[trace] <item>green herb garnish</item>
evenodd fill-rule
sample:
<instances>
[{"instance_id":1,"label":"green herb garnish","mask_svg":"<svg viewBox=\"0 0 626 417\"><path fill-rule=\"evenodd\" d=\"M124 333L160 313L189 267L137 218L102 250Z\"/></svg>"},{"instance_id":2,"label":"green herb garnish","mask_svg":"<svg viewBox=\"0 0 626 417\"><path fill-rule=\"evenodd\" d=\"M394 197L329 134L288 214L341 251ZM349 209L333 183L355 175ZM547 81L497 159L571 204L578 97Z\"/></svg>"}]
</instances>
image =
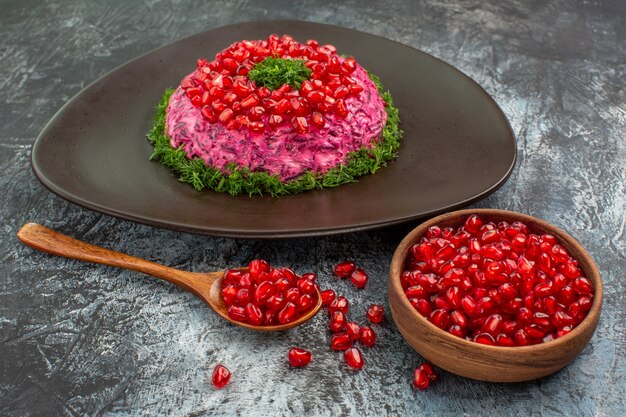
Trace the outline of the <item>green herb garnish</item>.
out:
<instances>
[{"instance_id":1,"label":"green herb garnish","mask_svg":"<svg viewBox=\"0 0 626 417\"><path fill-rule=\"evenodd\" d=\"M291 59L268 57L254 66L248 73L248 78L255 82L259 86L264 86L272 90L276 90L284 84L287 84L296 89L299 89L303 81L309 79L312 71L306 66L303 60L297 59Z\"/></svg>"},{"instance_id":2,"label":"green herb garnish","mask_svg":"<svg viewBox=\"0 0 626 417\"><path fill-rule=\"evenodd\" d=\"M191 184L198 192L205 188L236 195L245 193L251 196L269 194L274 197L327 187L335 187L342 184L355 182L357 177L368 174L372 174L396 157L403 133L399 128L398 108L393 105L391 94L384 90L378 77L369 72L369 77L373 81L386 104L387 118L380 140L376 142L372 148L363 148L349 155L345 165L339 165L323 174L306 172L297 178L287 182L281 182L278 176L262 172L253 172L234 163L227 166L227 173L207 166L201 158L188 159L182 146L177 149L172 147L165 129L166 109L173 89L166 90L157 108L154 125L148 135L148 140L155 146L150 160L157 160L180 175L179 180Z\"/></svg>"}]
</instances>

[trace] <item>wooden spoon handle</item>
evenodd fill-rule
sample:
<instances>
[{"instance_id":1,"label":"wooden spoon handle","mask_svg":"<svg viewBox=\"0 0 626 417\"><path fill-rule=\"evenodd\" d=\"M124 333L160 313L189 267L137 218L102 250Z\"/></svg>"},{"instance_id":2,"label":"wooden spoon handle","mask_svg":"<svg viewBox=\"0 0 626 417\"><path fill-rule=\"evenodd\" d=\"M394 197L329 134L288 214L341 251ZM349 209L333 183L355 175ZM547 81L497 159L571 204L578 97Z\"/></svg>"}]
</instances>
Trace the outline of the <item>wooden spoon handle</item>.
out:
<instances>
[{"instance_id":1,"label":"wooden spoon handle","mask_svg":"<svg viewBox=\"0 0 626 417\"><path fill-rule=\"evenodd\" d=\"M147 274L163 279L187 290L195 292L195 287L202 276L205 282L210 274L201 274L183 271L168 267L139 258L110 250L75 239L35 223L28 223L23 226L17 234L18 238L26 245L44 252L68 258L114 266Z\"/></svg>"}]
</instances>

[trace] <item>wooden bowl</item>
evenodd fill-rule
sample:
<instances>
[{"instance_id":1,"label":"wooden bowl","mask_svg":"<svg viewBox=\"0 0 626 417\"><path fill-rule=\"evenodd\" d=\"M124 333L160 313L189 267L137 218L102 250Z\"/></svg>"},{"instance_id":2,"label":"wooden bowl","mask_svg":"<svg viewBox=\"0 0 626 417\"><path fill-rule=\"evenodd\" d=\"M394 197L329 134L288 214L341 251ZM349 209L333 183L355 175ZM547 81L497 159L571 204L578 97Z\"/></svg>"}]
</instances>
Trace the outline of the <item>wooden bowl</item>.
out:
<instances>
[{"instance_id":1,"label":"wooden bowl","mask_svg":"<svg viewBox=\"0 0 626 417\"><path fill-rule=\"evenodd\" d=\"M572 361L582 350L590 340L596 328L600 316L602 300L602 283L598 269L591 257L575 239L560 229L546 222L528 215L508 211L491 209L472 209L452 212L431 219L420 225L406 236L395 251L391 264L388 291L391 310L394 321L406 341L423 357L437 366L455 374L478 380L496 382L517 382L535 379L554 373ZM532 233L540 234L547 233L556 236L560 244L567 249L571 256L579 261L579 266L588 279L592 281L595 290L592 306L585 319L567 335L546 343L521 347L505 347L485 345L473 342L451 335L432 324L412 307L402 288L400 278L410 247L419 240L429 227L434 225L460 227L471 214L478 214L485 223L491 221L524 222Z\"/></svg>"}]
</instances>

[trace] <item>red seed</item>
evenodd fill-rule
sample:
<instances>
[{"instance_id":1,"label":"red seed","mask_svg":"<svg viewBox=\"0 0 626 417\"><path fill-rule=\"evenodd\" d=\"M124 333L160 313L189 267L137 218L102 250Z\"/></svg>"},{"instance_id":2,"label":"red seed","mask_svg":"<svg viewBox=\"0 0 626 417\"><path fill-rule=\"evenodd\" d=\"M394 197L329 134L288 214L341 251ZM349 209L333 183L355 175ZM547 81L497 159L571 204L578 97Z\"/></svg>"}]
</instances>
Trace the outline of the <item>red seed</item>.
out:
<instances>
[{"instance_id":1,"label":"red seed","mask_svg":"<svg viewBox=\"0 0 626 417\"><path fill-rule=\"evenodd\" d=\"M354 270L350 276L351 281L357 288L361 289L365 287L367 283L368 279L368 274L362 269L358 268Z\"/></svg>"},{"instance_id":2,"label":"red seed","mask_svg":"<svg viewBox=\"0 0 626 417\"><path fill-rule=\"evenodd\" d=\"M428 377L427 373L418 367L419 368L416 368L414 372L413 385L414 387L420 390L424 390L428 388L430 381Z\"/></svg>"},{"instance_id":3,"label":"red seed","mask_svg":"<svg viewBox=\"0 0 626 417\"><path fill-rule=\"evenodd\" d=\"M277 319L280 324L286 324L293 321L295 318L297 310L295 304L291 302L287 302L282 310L279 311L277 315Z\"/></svg>"},{"instance_id":4,"label":"red seed","mask_svg":"<svg viewBox=\"0 0 626 417\"><path fill-rule=\"evenodd\" d=\"M349 304L348 300L344 297L343 296L339 296L334 300L333 300L329 306L329 310L332 314L332 312L339 311L345 314L348 312L349 308Z\"/></svg>"},{"instance_id":5,"label":"red seed","mask_svg":"<svg viewBox=\"0 0 626 417\"><path fill-rule=\"evenodd\" d=\"M593 287L591 283L587 278L583 277L578 277L573 281L572 286L572 287L577 293L582 294L591 294L593 291Z\"/></svg>"},{"instance_id":6,"label":"red seed","mask_svg":"<svg viewBox=\"0 0 626 417\"><path fill-rule=\"evenodd\" d=\"M274 286L270 281L262 281L256 288L254 294L254 299L257 304L263 304L267 301L269 297L275 293Z\"/></svg>"},{"instance_id":7,"label":"red seed","mask_svg":"<svg viewBox=\"0 0 626 417\"><path fill-rule=\"evenodd\" d=\"M324 306L328 306L335 300L336 296L336 294L334 290L330 289L327 289L321 292L322 305Z\"/></svg>"},{"instance_id":8,"label":"red seed","mask_svg":"<svg viewBox=\"0 0 626 417\"><path fill-rule=\"evenodd\" d=\"M289 350L288 355L288 360L291 365L295 367L303 367L307 365L312 361L313 357L311 352L300 348L294 347Z\"/></svg>"},{"instance_id":9,"label":"red seed","mask_svg":"<svg viewBox=\"0 0 626 417\"><path fill-rule=\"evenodd\" d=\"M212 376L212 381L213 385L217 388L222 388L228 384L231 376L230 372L227 368L222 365L217 365L214 369Z\"/></svg>"},{"instance_id":10,"label":"red seed","mask_svg":"<svg viewBox=\"0 0 626 417\"><path fill-rule=\"evenodd\" d=\"M259 259L255 259L249 263L248 267L251 278L255 281L259 278L261 273L270 273L270 265L267 261Z\"/></svg>"},{"instance_id":11,"label":"red seed","mask_svg":"<svg viewBox=\"0 0 626 417\"><path fill-rule=\"evenodd\" d=\"M287 301L284 296L280 293L275 293L269 297L265 303L265 306L271 310L277 311L283 308L285 304Z\"/></svg>"},{"instance_id":12,"label":"red seed","mask_svg":"<svg viewBox=\"0 0 626 417\"><path fill-rule=\"evenodd\" d=\"M304 313L311 309L315 304L315 302L312 296L308 294L305 294L301 295L296 304L297 310Z\"/></svg>"},{"instance_id":13,"label":"red seed","mask_svg":"<svg viewBox=\"0 0 626 417\"><path fill-rule=\"evenodd\" d=\"M302 116L297 116L293 118L292 119L292 123L297 132L304 133L308 131L308 123L306 118Z\"/></svg>"},{"instance_id":14,"label":"red seed","mask_svg":"<svg viewBox=\"0 0 626 417\"><path fill-rule=\"evenodd\" d=\"M244 306L250 302L252 298L252 296L249 289L247 288L240 288L237 293L234 304L241 306Z\"/></svg>"},{"instance_id":15,"label":"red seed","mask_svg":"<svg viewBox=\"0 0 626 417\"><path fill-rule=\"evenodd\" d=\"M298 288L293 287L284 292L284 296L286 301L294 303L300 298L301 292Z\"/></svg>"},{"instance_id":16,"label":"red seed","mask_svg":"<svg viewBox=\"0 0 626 417\"><path fill-rule=\"evenodd\" d=\"M377 304L372 304L367 310L366 312L366 316L369 321L373 323L381 323L384 317L384 307L381 305Z\"/></svg>"},{"instance_id":17,"label":"red seed","mask_svg":"<svg viewBox=\"0 0 626 417\"><path fill-rule=\"evenodd\" d=\"M346 326L347 322L346 316L343 312L339 311L335 311L331 313L329 325L330 330L334 332L338 332L344 330Z\"/></svg>"},{"instance_id":18,"label":"red seed","mask_svg":"<svg viewBox=\"0 0 626 417\"><path fill-rule=\"evenodd\" d=\"M474 337L473 341L477 343L489 345L495 345L495 340L492 335L491 335L487 333L479 333Z\"/></svg>"},{"instance_id":19,"label":"red seed","mask_svg":"<svg viewBox=\"0 0 626 417\"><path fill-rule=\"evenodd\" d=\"M346 325L346 331L352 340L356 340L360 338L361 334L361 328L357 323L353 322L348 322Z\"/></svg>"},{"instance_id":20,"label":"red seed","mask_svg":"<svg viewBox=\"0 0 626 417\"><path fill-rule=\"evenodd\" d=\"M374 345L377 339L377 335L373 329L371 327L367 326L363 326L362 328L361 326L361 332L359 340L363 345L370 347Z\"/></svg>"},{"instance_id":21,"label":"red seed","mask_svg":"<svg viewBox=\"0 0 626 417\"><path fill-rule=\"evenodd\" d=\"M245 312L247 317L247 322L254 325L259 325L263 323L264 317L263 313L259 307L251 303L248 303L245 308Z\"/></svg>"},{"instance_id":22,"label":"red seed","mask_svg":"<svg viewBox=\"0 0 626 417\"><path fill-rule=\"evenodd\" d=\"M413 307L422 315L422 316L427 317L431 314L432 310L432 306L431 305L427 300L423 299L417 299L414 305L412 302Z\"/></svg>"},{"instance_id":23,"label":"red seed","mask_svg":"<svg viewBox=\"0 0 626 417\"><path fill-rule=\"evenodd\" d=\"M227 306L229 306L233 304L235 300L238 293L238 288L234 285L225 285L221 290L221 295L222 299Z\"/></svg>"},{"instance_id":24,"label":"red seed","mask_svg":"<svg viewBox=\"0 0 626 417\"><path fill-rule=\"evenodd\" d=\"M344 351L344 358L347 364L351 367L357 369L361 369L364 365L364 360L361 352L357 347L352 347Z\"/></svg>"},{"instance_id":25,"label":"red seed","mask_svg":"<svg viewBox=\"0 0 626 417\"><path fill-rule=\"evenodd\" d=\"M331 349L336 350L345 350L351 347L353 342L349 334L344 332L334 334L331 338Z\"/></svg>"},{"instance_id":26,"label":"red seed","mask_svg":"<svg viewBox=\"0 0 626 417\"><path fill-rule=\"evenodd\" d=\"M301 278L297 280L296 284L298 288L302 293L312 295L316 293L315 283L311 280L306 278Z\"/></svg>"},{"instance_id":27,"label":"red seed","mask_svg":"<svg viewBox=\"0 0 626 417\"><path fill-rule=\"evenodd\" d=\"M438 379L438 375L435 371L432 365L426 362L424 362L418 366L418 369L422 370L427 376L430 382L434 382Z\"/></svg>"},{"instance_id":28,"label":"red seed","mask_svg":"<svg viewBox=\"0 0 626 417\"><path fill-rule=\"evenodd\" d=\"M244 307L233 305L231 305L228 309L227 313L229 317L233 320L237 321L244 322L247 320L247 315Z\"/></svg>"},{"instance_id":29,"label":"red seed","mask_svg":"<svg viewBox=\"0 0 626 417\"><path fill-rule=\"evenodd\" d=\"M478 215L471 215L466 221L464 225L465 230L473 234L477 233L479 231L483 224L483 222Z\"/></svg>"},{"instance_id":30,"label":"red seed","mask_svg":"<svg viewBox=\"0 0 626 417\"><path fill-rule=\"evenodd\" d=\"M346 278L350 276L355 270L356 266L353 262L349 261L344 261L339 263L334 266L333 271L336 276L340 278Z\"/></svg>"},{"instance_id":31,"label":"red seed","mask_svg":"<svg viewBox=\"0 0 626 417\"><path fill-rule=\"evenodd\" d=\"M432 312L428 318L428 320L436 326L442 329L448 328L450 320L449 314L443 309L437 309Z\"/></svg>"}]
</instances>

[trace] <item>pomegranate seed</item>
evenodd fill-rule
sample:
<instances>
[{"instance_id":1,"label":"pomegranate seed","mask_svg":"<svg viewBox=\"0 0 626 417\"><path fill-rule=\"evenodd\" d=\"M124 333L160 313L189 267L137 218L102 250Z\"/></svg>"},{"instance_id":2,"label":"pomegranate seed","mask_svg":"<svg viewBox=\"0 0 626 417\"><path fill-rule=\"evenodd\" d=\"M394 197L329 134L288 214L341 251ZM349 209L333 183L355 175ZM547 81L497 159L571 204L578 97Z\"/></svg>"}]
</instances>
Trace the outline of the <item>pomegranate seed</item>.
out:
<instances>
[{"instance_id":1,"label":"pomegranate seed","mask_svg":"<svg viewBox=\"0 0 626 417\"><path fill-rule=\"evenodd\" d=\"M246 311L244 307L233 305L231 305L228 309L227 313L229 317L233 320L237 321L244 322L246 321L247 317Z\"/></svg>"},{"instance_id":2,"label":"pomegranate seed","mask_svg":"<svg viewBox=\"0 0 626 417\"><path fill-rule=\"evenodd\" d=\"M257 304L262 304L266 302L270 296L274 294L274 287L272 283L268 281L262 281L256 288L254 294L254 299Z\"/></svg>"},{"instance_id":3,"label":"pomegranate seed","mask_svg":"<svg viewBox=\"0 0 626 417\"><path fill-rule=\"evenodd\" d=\"M311 352L300 348L294 347L289 350L288 355L288 360L291 365L295 367L303 367L307 365L311 362L313 357Z\"/></svg>"},{"instance_id":4,"label":"pomegranate seed","mask_svg":"<svg viewBox=\"0 0 626 417\"><path fill-rule=\"evenodd\" d=\"M348 333L342 332L334 334L331 338L331 349L340 351L341 350L346 350L352 346L352 340Z\"/></svg>"},{"instance_id":5,"label":"pomegranate seed","mask_svg":"<svg viewBox=\"0 0 626 417\"><path fill-rule=\"evenodd\" d=\"M351 367L357 369L361 369L364 365L364 360L361 352L357 347L352 347L344 351L344 358L347 364Z\"/></svg>"},{"instance_id":6,"label":"pomegranate seed","mask_svg":"<svg viewBox=\"0 0 626 417\"><path fill-rule=\"evenodd\" d=\"M491 334L485 333L478 333L473 339L474 342L487 345L495 345L495 340Z\"/></svg>"},{"instance_id":7,"label":"pomegranate seed","mask_svg":"<svg viewBox=\"0 0 626 417\"><path fill-rule=\"evenodd\" d=\"M418 366L418 369L422 370L426 375L429 381L432 382L436 381L438 379L438 375L435 371L431 364L424 362Z\"/></svg>"},{"instance_id":8,"label":"pomegranate seed","mask_svg":"<svg viewBox=\"0 0 626 417\"><path fill-rule=\"evenodd\" d=\"M359 339L361 335L361 328L357 323L353 322L348 322L346 325L346 330L351 339L354 340Z\"/></svg>"},{"instance_id":9,"label":"pomegranate seed","mask_svg":"<svg viewBox=\"0 0 626 417\"><path fill-rule=\"evenodd\" d=\"M418 367L419 368L416 368L414 372L413 385L414 387L420 390L424 390L428 388L430 381L428 377L427 373Z\"/></svg>"},{"instance_id":10,"label":"pomegranate seed","mask_svg":"<svg viewBox=\"0 0 626 417\"><path fill-rule=\"evenodd\" d=\"M350 277L351 282L358 288L361 289L365 287L367 283L368 279L368 275L363 269L357 268L352 273Z\"/></svg>"},{"instance_id":11,"label":"pomegranate seed","mask_svg":"<svg viewBox=\"0 0 626 417\"><path fill-rule=\"evenodd\" d=\"M287 301L284 296L283 296L279 293L277 293L270 296L265 303L265 306L271 310L273 310L277 311L283 308L285 304Z\"/></svg>"},{"instance_id":12,"label":"pomegranate seed","mask_svg":"<svg viewBox=\"0 0 626 417\"><path fill-rule=\"evenodd\" d=\"M364 345L370 347L374 345L377 339L377 336L375 332L371 327L367 326L363 326L362 328L361 326L361 332L359 340Z\"/></svg>"},{"instance_id":13,"label":"pomegranate seed","mask_svg":"<svg viewBox=\"0 0 626 417\"><path fill-rule=\"evenodd\" d=\"M334 301L336 297L336 292L331 289L327 289L321 292L322 305L324 306L328 306Z\"/></svg>"},{"instance_id":14,"label":"pomegranate seed","mask_svg":"<svg viewBox=\"0 0 626 417\"><path fill-rule=\"evenodd\" d=\"M349 261L344 261L339 263L334 266L333 271L336 276L340 278L346 278L350 276L355 270L356 266L353 262Z\"/></svg>"},{"instance_id":15,"label":"pomegranate seed","mask_svg":"<svg viewBox=\"0 0 626 417\"><path fill-rule=\"evenodd\" d=\"M255 325L259 325L264 322L264 317L263 313L259 307L251 303L248 303L245 308L245 312L247 317L247 321L251 324Z\"/></svg>"},{"instance_id":16,"label":"pomegranate seed","mask_svg":"<svg viewBox=\"0 0 626 417\"><path fill-rule=\"evenodd\" d=\"M377 304L372 304L367 310L366 312L366 316L369 321L373 323L381 323L384 317L384 307L381 305Z\"/></svg>"},{"instance_id":17,"label":"pomegranate seed","mask_svg":"<svg viewBox=\"0 0 626 417\"><path fill-rule=\"evenodd\" d=\"M217 388L223 388L229 383L231 375L229 370L221 364L215 367L212 376L212 384Z\"/></svg>"},{"instance_id":18,"label":"pomegranate seed","mask_svg":"<svg viewBox=\"0 0 626 417\"><path fill-rule=\"evenodd\" d=\"M329 310L331 313L337 311L339 311L345 314L348 312L349 308L349 304L348 300L344 297L340 296L333 300L329 306Z\"/></svg>"},{"instance_id":19,"label":"pomegranate seed","mask_svg":"<svg viewBox=\"0 0 626 417\"><path fill-rule=\"evenodd\" d=\"M343 99L338 99L335 104L335 113L341 118L346 118L349 112L347 108Z\"/></svg>"},{"instance_id":20,"label":"pomegranate seed","mask_svg":"<svg viewBox=\"0 0 626 417\"><path fill-rule=\"evenodd\" d=\"M285 291L285 300L289 302L295 303L300 297L301 293L299 289L294 287L292 287Z\"/></svg>"},{"instance_id":21,"label":"pomegranate seed","mask_svg":"<svg viewBox=\"0 0 626 417\"><path fill-rule=\"evenodd\" d=\"M513 338L505 334L501 333L496 338L496 345L501 346L509 347L513 347L515 346L515 342Z\"/></svg>"},{"instance_id":22,"label":"pomegranate seed","mask_svg":"<svg viewBox=\"0 0 626 417\"><path fill-rule=\"evenodd\" d=\"M279 311L277 315L277 319L280 324L286 324L294 320L296 315L297 310L295 304L291 302L287 302L282 310Z\"/></svg>"},{"instance_id":23,"label":"pomegranate seed","mask_svg":"<svg viewBox=\"0 0 626 417\"><path fill-rule=\"evenodd\" d=\"M430 315L428 319L432 323L439 328L444 329L448 327L450 321L450 317L446 310L442 309L435 309Z\"/></svg>"},{"instance_id":24,"label":"pomegranate seed","mask_svg":"<svg viewBox=\"0 0 626 417\"><path fill-rule=\"evenodd\" d=\"M464 229L470 233L473 234L477 233L480 229L482 227L483 223L479 216L477 215L471 215L466 221L464 225Z\"/></svg>"},{"instance_id":25,"label":"pomegranate seed","mask_svg":"<svg viewBox=\"0 0 626 417\"><path fill-rule=\"evenodd\" d=\"M301 278L297 280L296 284L298 288L302 293L312 295L316 293L316 290L314 282L309 279L303 278Z\"/></svg>"},{"instance_id":26,"label":"pomegranate seed","mask_svg":"<svg viewBox=\"0 0 626 417\"><path fill-rule=\"evenodd\" d=\"M305 312L309 310L315 305L315 301L314 300L309 294L305 294L301 295L296 304L296 306L299 312L300 311Z\"/></svg>"},{"instance_id":27,"label":"pomegranate seed","mask_svg":"<svg viewBox=\"0 0 626 417\"><path fill-rule=\"evenodd\" d=\"M250 302L252 295L250 294L250 290L247 288L242 288L238 290L235 300L235 304L240 306L244 306Z\"/></svg>"},{"instance_id":28,"label":"pomegranate seed","mask_svg":"<svg viewBox=\"0 0 626 417\"><path fill-rule=\"evenodd\" d=\"M229 306L233 304L235 300L238 293L238 288L233 285L225 285L221 290L221 295L222 299L227 306Z\"/></svg>"},{"instance_id":29,"label":"pomegranate seed","mask_svg":"<svg viewBox=\"0 0 626 417\"><path fill-rule=\"evenodd\" d=\"M325 125L325 121L324 117L321 113L316 111L312 113L310 118L311 124L319 128L323 128Z\"/></svg>"},{"instance_id":30,"label":"pomegranate seed","mask_svg":"<svg viewBox=\"0 0 626 417\"><path fill-rule=\"evenodd\" d=\"M590 282L587 278L581 277L579 277L574 280L572 284L572 287L577 293L582 294L590 294L593 292L593 288Z\"/></svg>"},{"instance_id":31,"label":"pomegranate seed","mask_svg":"<svg viewBox=\"0 0 626 417\"><path fill-rule=\"evenodd\" d=\"M270 273L270 265L267 261L260 259L255 259L250 262L248 266L249 272L252 279L256 281L259 277L261 273Z\"/></svg>"},{"instance_id":32,"label":"pomegranate seed","mask_svg":"<svg viewBox=\"0 0 626 417\"><path fill-rule=\"evenodd\" d=\"M424 299L417 299L416 303L412 305L422 316L426 317L430 315L432 311L432 307L428 301Z\"/></svg>"},{"instance_id":33,"label":"pomegranate seed","mask_svg":"<svg viewBox=\"0 0 626 417\"><path fill-rule=\"evenodd\" d=\"M344 330L346 326L347 322L346 316L343 312L339 311L335 311L331 313L330 323L329 321L329 327L332 332L338 332Z\"/></svg>"},{"instance_id":34,"label":"pomegranate seed","mask_svg":"<svg viewBox=\"0 0 626 417\"><path fill-rule=\"evenodd\" d=\"M306 118L301 116L297 116L292 119L292 123L294 127L298 132L303 133L307 132L308 130L308 123Z\"/></svg>"}]
</instances>

